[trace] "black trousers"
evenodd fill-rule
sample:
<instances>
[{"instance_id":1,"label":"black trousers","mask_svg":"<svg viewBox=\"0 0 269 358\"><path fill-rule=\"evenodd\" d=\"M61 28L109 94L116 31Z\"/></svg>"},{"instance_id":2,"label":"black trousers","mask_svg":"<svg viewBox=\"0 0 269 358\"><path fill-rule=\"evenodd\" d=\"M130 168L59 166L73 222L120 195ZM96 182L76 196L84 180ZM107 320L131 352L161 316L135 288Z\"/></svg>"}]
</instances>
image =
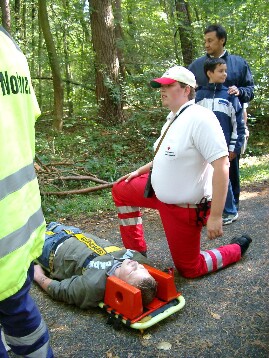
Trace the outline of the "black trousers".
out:
<instances>
[{"instance_id":1,"label":"black trousers","mask_svg":"<svg viewBox=\"0 0 269 358\"><path fill-rule=\"evenodd\" d=\"M237 155L235 159L230 162L229 177L231 182L232 188L233 193L236 205L237 204L239 204L240 190L240 180L239 163L240 155Z\"/></svg>"}]
</instances>

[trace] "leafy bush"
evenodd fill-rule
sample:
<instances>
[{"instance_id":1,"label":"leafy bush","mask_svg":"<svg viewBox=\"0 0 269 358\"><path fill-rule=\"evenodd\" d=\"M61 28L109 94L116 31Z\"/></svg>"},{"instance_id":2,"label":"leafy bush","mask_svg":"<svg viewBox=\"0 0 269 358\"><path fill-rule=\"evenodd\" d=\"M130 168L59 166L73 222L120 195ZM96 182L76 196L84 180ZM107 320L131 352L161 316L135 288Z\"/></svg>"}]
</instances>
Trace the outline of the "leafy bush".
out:
<instances>
[{"instance_id":1,"label":"leafy bush","mask_svg":"<svg viewBox=\"0 0 269 358\"><path fill-rule=\"evenodd\" d=\"M152 147L160 132L167 111L159 108L146 111L138 111L129 114L129 118L124 124L112 127L106 127L92 119L77 118L60 133L54 131L48 127L46 118L41 119L37 125L36 153L43 164L48 165L52 162L67 162L73 164L66 167L57 167L59 171L63 170L63 174L67 176L71 173L87 175L94 175L103 180L111 182L151 160L153 154ZM60 190L68 190L76 188L83 188L95 185L86 181L72 181L64 182L58 181L53 184L40 181L43 201L43 209L47 220L53 220L63 217L85 215L89 216L99 211L107 211L115 209L111 198L110 189L106 189L83 195L72 195L61 197L46 195L47 191L55 191L55 186ZM241 184L247 184L268 179L269 175L268 160L269 147L267 119L250 117L249 121L250 135L247 151L241 160Z\"/></svg>"}]
</instances>

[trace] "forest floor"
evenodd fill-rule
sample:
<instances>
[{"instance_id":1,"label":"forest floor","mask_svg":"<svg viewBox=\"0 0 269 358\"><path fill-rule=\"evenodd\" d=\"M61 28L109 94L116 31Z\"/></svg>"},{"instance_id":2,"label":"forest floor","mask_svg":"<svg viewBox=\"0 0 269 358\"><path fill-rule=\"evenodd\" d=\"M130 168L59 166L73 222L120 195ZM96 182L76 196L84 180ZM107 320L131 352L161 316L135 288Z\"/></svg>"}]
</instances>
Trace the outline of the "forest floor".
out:
<instances>
[{"instance_id":1,"label":"forest floor","mask_svg":"<svg viewBox=\"0 0 269 358\"><path fill-rule=\"evenodd\" d=\"M268 299L269 259L268 231L269 195L268 182L243 188L241 195L239 219L231 225L224 226L224 236L213 242L208 241L203 230L202 248L207 249L229 243L231 237L245 233L249 234L253 239L251 246L241 261L218 272L196 279L185 279L175 273L175 281L177 288L186 300L185 308L141 333L140 331L125 327L118 331L106 323L108 315L99 308L84 311L72 306L53 301L34 284L31 292L37 302L50 330L52 348L57 358L143 358L167 357L180 358L186 357L190 358L205 357L237 358L255 357L264 358L269 356L269 308ZM145 210L143 215L144 225L148 246L148 256L160 270L173 266L158 213L151 210ZM110 239L114 243L121 244L116 211L89 217L82 217L76 220L55 218L69 225L75 225L102 238Z\"/></svg>"}]
</instances>

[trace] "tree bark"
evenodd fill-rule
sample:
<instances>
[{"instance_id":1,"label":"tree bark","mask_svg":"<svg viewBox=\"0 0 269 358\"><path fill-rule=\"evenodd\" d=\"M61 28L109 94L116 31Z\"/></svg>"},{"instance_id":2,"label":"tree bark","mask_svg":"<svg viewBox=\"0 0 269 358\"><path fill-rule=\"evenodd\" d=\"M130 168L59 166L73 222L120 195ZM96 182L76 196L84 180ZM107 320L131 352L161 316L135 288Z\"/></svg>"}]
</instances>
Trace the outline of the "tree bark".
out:
<instances>
[{"instance_id":1,"label":"tree bark","mask_svg":"<svg viewBox=\"0 0 269 358\"><path fill-rule=\"evenodd\" d=\"M0 0L0 6L2 10L2 24L6 31L10 33L11 22L10 15L10 11L9 0Z\"/></svg>"},{"instance_id":2,"label":"tree bark","mask_svg":"<svg viewBox=\"0 0 269 358\"><path fill-rule=\"evenodd\" d=\"M96 94L97 101L99 108L100 121L107 123L116 124L123 121L124 117L122 107L121 89L119 81L119 60L117 55L117 51L115 39L114 20L112 10L111 0L93 0L89 2L91 11L90 16L91 21L92 39L93 49L95 53Z\"/></svg>"},{"instance_id":3,"label":"tree bark","mask_svg":"<svg viewBox=\"0 0 269 358\"><path fill-rule=\"evenodd\" d=\"M72 117L74 110L74 108L72 98L71 75L71 71L69 57L69 50L68 37L69 25L68 18L70 10L69 5L69 0L63 0L63 5L65 16L65 18L63 30L63 42L64 50L65 66L66 86L66 98L68 105L68 117Z\"/></svg>"},{"instance_id":4,"label":"tree bark","mask_svg":"<svg viewBox=\"0 0 269 358\"><path fill-rule=\"evenodd\" d=\"M20 34L21 24L20 11L21 13L21 1L19 0L15 0L14 7L14 13L15 13L14 17L15 21L15 27L16 35L18 36Z\"/></svg>"},{"instance_id":5,"label":"tree bark","mask_svg":"<svg viewBox=\"0 0 269 358\"><path fill-rule=\"evenodd\" d=\"M38 0L39 12L39 19L42 30L46 44L53 79L54 97L54 112L53 127L57 130L61 131L63 124L63 104L64 98L63 87L61 77L59 61L57 55L50 28L48 17L47 9L46 0Z\"/></svg>"},{"instance_id":6,"label":"tree bark","mask_svg":"<svg viewBox=\"0 0 269 358\"><path fill-rule=\"evenodd\" d=\"M194 45L194 40L192 34L191 22L189 9L188 4L185 0L175 0L176 8L176 15L178 22L178 27L175 33L175 39L176 55L178 59L177 43L176 38L177 32L178 32L180 40L182 54L183 60L184 65L187 66L191 63L193 59Z\"/></svg>"},{"instance_id":7,"label":"tree bark","mask_svg":"<svg viewBox=\"0 0 269 358\"><path fill-rule=\"evenodd\" d=\"M120 73L121 76L124 80L126 73L125 63L124 52L124 37L122 27L121 25L122 21L121 4L122 0L113 0L113 9L115 20L115 35L116 41L117 55L119 59Z\"/></svg>"}]
</instances>

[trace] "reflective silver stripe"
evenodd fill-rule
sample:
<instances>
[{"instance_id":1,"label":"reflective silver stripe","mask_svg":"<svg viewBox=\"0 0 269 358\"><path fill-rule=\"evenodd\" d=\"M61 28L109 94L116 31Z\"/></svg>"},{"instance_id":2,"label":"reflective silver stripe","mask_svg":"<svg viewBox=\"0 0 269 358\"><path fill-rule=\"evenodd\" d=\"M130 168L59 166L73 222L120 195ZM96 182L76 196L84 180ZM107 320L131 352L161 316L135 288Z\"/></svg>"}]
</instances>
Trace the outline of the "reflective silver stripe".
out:
<instances>
[{"instance_id":1,"label":"reflective silver stripe","mask_svg":"<svg viewBox=\"0 0 269 358\"><path fill-rule=\"evenodd\" d=\"M4 257L5 256L11 252L24 245L30 237L35 230L43 223L44 219L44 218L41 206L28 220L22 227L15 231L4 237L0 240L0 258Z\"/></svg>"},{"instance_id":2,"label":"reflective silver stripe","mask_svg":"<svg viewBox=\"0 0 269 358\"><path fill-rule=\"evenodd\" d=\"M118 208L118 212L122 214L134 212L139 211L140 209L139 207L125 206L121 206L119 207Z\"/></svg>"},{"instance_id":3,"label":"reflective silver stripe","mask_svg":"<svg viewBox=\"0 0 269 358\"><path fill-rule=\"evenodd\" d=\"M35 331L30 334L26 336L18 337L11 336L5 334L6 341L7 341L9 345L14 346L33 346L47 331L47 327L42 318L39 326ZM27 355L27 357L31 357L36 358L34 357L46 358L49 347L49 341L46 342L46 343L37 350Z\"/></svg>"},{"instance_id":4,"label":"reflective silver stripe","mask_svg":"<svg viewBox=\"0 0 269 358\"><path fill-rule=\"evenodd\" d=\"M142 224L142 218L140 217L135 217L137 218L132 218L120 219L120 225L125 226L135 225Z\"/></svg>"},{"instance_id":5,"label":"reflective silver stripe","mask_svg":"<svg viewBox=\"0 0 269 358\"><path fill-rule=\"evenodd\" d=\"M27 357L32 358L47 358L48 354L49 346L49 341L46 342L46 343L37 350L27 355Z\"/></svg>"},{"instance_id":6,"label":"reflective silver stripe","mask_svg":"<svg viewBox=\"0 0 269 358\"><path fill-rule=\"evenodd\" d=\"M21 188L29 182L36 178L36 174L34 168L33 163L30 163L30 164L22 168L16 172L12 174L1 180L0 181L0 200L4 199L5 197Z\"/></svg>"},{"instance_id":7,"label":"reflective silver stripe","mask_svg":"<svg viewBox=\"0 0 269 358\"><path fill-rule=\"evenodd\" d=\"M212 272L213 270L213 261L209 253L205 251L201 251L200 253L204 256L208 271L208 272Z\"/></svg>"},{"instance_id":8,"label":"reflective silver stripe","mask_svg":"<svg viewBox=\"0 0 269 358\"><path fill-rule=\"evenodd\" d=\"M222 256L219 250L217 249L213 249L209 251L212 252L213 252L216 258L217 262L217 269L219 269L223 267L223 263Z\"/></svg>"}]
</instances>

